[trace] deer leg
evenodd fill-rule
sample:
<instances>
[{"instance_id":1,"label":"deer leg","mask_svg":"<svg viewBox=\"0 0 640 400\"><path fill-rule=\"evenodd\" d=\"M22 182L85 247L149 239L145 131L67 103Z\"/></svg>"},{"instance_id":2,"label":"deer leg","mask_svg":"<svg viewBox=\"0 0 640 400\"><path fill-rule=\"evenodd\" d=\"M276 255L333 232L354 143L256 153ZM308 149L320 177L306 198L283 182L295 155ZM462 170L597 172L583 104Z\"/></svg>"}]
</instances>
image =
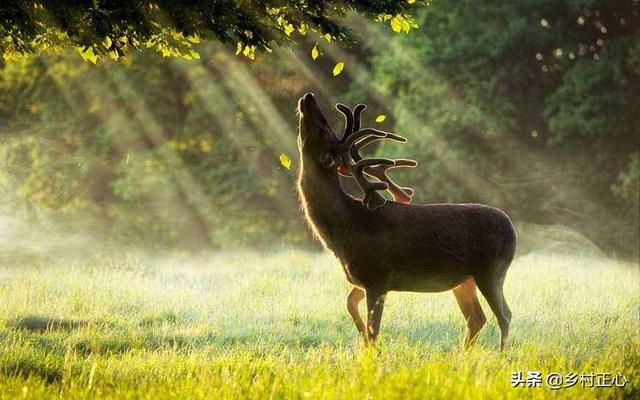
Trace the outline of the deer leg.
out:
<instances>
[{"instance_id":1,"label":"deer leg","mask_svg":"<svg viewBox=\"0 0 640 400\"><path fill-rule=\"evenodd\" d=\"M488 303L496 317L501 333L500 346L500 350L503 351L509 332L509 328L512 315L504 297L503 290L503 285L504 277L500 278L489 279L476 277L476 280L478 287Z\"/></svg>"},{"instance_id":2,"label":"deer leg","mask_svg":"<svg viewBox=\"0 0 640 400\"><path fill-rule=\"evenodd\" d=\"M476 284L474 279L471 277L452 290L454 294L467 323L468 331L465 337L464 348L467 348L475 343L478 334L486 322L486 318L477 297L476 290Z\"/></svg>"},{"instance_id":3,"label":"deer leg","mask_svg":"<svg viewBox=\"0 0 640 400\"><path fill-rule=\"evenodd\" d=\"M366 339L366 329L365 324L360 315L358 310L358 306L360 302L364 299L365 293L363 289L354 286L348 296L347 301L347 309L353 320L359 333Z\"/></svg>"},{"instance_id":4,"label":"deer leg","mask_svg":"<svg viewBox=\"0 0 640 400\"><path fill-rule=\"evenodd\" d=\"M367 345L374 345L379 333L386 295L386 291L368 288L366 291L367 308L368 312L367 331Z\"/></svg>"}]
</instances>

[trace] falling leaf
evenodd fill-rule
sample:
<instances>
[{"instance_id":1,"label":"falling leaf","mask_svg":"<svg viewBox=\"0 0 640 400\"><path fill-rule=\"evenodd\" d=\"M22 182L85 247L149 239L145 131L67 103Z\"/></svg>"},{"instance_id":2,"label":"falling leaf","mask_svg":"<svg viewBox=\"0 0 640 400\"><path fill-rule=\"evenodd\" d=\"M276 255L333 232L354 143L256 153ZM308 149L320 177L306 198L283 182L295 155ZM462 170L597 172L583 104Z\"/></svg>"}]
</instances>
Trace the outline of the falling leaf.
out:
<instances>
[{"instance_id":1,"label":"falling leaf","mask_svg":"<svg viewBox=\"0 0 640 400\"><path fill-rule=\"evenodd\" d=\"M284 167L288 170L291 168L292 162L291 158L287 155L283 153L281 153L279 157L279 160L283 167Z\"/></svg>"},{"instance_id":2,"label":"falling leaf","mask_svg":"<svg viewBox=\"0 0 640 400\"><path fill-rule=\"evenodd\" d=\"M386 119L386 115L382 114L378 115L375 119L375 122L380 123L384 122Z\"/></svg>"},{"instance_id":3,"label":"falling leaf","mask_svg":"<svg viewBox=\"0 0 640 400\"><path fill-rule=\"evenodd\" d=\"M333 71L333 75L336 76L340 74L344 68L344 62L340 61L334 66Z\"/></svg>"},{"instance_id":4,"label":"falling leaf","mask_svg":"<svg viewBox=\"0 0 640 400\"><path fill-rule=\"evenodd\" d=\"M319 50L317 49L317 45L315 45L312 50L311 52L311 56L313 60L316 60L318 58L319 54Z\"/></svg>"}]
</instances>

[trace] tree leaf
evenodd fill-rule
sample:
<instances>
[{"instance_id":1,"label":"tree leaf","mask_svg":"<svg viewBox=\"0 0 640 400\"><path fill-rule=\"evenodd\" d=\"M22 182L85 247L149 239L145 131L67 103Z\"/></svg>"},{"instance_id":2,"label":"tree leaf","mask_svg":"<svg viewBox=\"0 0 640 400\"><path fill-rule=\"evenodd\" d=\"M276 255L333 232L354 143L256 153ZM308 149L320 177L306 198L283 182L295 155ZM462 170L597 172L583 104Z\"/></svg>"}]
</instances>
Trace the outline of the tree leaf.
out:
<instances>
[{"instance_id":1,"label":"tree leaf","mask_svg":"<svg viewBox=\"0 0 640 400\"><path fill-rule=\"evenodd\" d=\"M291 34L295 29L293 25L291 24L286 24L284 27L284 31L287 36L290 36Z\"/></svg>"},{"instance_id":2,"label":"tree leaf","mask_svg":"<svg viewBox=\"0 0 640 400\"><path fill-rule=\"evenodd\" d=\"M94 52L92 47L87 47L86 49L84 48L78 48L77 50L83 60L88 61L94 64L96 64L98 57Z\"/></svg>"},{"instance_id":3,"label":"tree leaf","mask_svg":"<svg viewBox=\"0 0 640 400\"><path fill-rule=\"evenodd\" d=\"M336 76L340 74L344 68L344 62L341 61L336 64L335 65L333 69L333 75Z\"/></svg>"},{"instance_id":4,"label":"tree leaf","mask_svg":"<svg viewBox=\"0 0 640 400\"><path fill-rule=\"evenodd\" d=\"M291 158L287 155L285 153L281 153L279 157L279 160L282 166L286 168L288 170L291 168L292 162Z\"/></svg>"},{"instance_id":5,"label":"tree leaf","mask_svg":"<svg viewBox=\"0 0 640 400\"><path fill-rule=\"evenodd\" d=\"M112 41L110 37L108 36L107 35L103 41L103 44L106 49L110 49L112 45Z\"/></svg>"},{"instance_id":6,"label":"tree leaf","mask_svg":"<svg viewBox=\"0 0 640 400\"><path fill-rule=\"evenodd\" d=\"M390 25L393 31L397 33L401 32L402 28L402 26L401 22L397 17L393 17L390 21Z\"/></svg>"},{"instance_id":7,"label":"tree leaf","mask_svg":"<svg viewBox=\"0 0 640 400\"><path fill-rule=\"evenodd\" d=\"M319 54L319 50L317 49L317 45L315 45L312 50L311 52L311 56L313 60L316 60L318 58Z\"/></svg>"},{"instance_id":8,"label":"tree leaf","mask_svg":"<svg viewBox=\"0 0 640 400\"><path fill-rule=\"evenodd\" d=\"M378 115L375 119L375 122L380 123L384 122L386 119L386 115L382 114Z\"/></svg>"},{"instance_id":9,"label":"tree leaf","mask_svg":"<svg viewBox=\"0 0 640 400\"><path fill-rule=\"evenodd\" d=\"M401 22L402 32L403 30L406 34L407 33L409 32L411 28L409 22L405 19L404 18Z\"/></svg>"}]
</instances>

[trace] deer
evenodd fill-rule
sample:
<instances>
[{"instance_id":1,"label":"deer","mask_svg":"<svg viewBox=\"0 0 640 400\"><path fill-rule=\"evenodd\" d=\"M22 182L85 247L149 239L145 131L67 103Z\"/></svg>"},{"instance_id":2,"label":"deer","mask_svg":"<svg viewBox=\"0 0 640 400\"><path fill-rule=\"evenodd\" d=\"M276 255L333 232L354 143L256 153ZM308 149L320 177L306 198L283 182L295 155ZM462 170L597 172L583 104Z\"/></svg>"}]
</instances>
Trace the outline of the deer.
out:
<instances>
[{"instance_id":1,"label":"deer","mask_svg":"<svg viewBox=\"0 0 640 400\"><path fill-rule=\"evenodd\" d=\"M360 152L364 147L381 140L405 143L406 139L402 136L372 128L361 128L361 116L367 105L357 104L352 111L347 105L337 104L336 109L343 114L345 122L344 132L340 137L327 121L313 93L307 93L298 100L299 130L297 140L300 158L297 185L301 206L311 231L324 247L333 253L341 265L347 280L353 286L347 297L347 310L366 345L374 346L379 334L386 297L389 292L441 292L452 289L467 326L463 348L473 345L486 322L486 317L477 296L477 288L482 293L496 318L500 332L500 352L504 349L509 332L512 313L504 297L503 287L507 271L514 257L517 241L515 228L507 214L500 209L485 205L468 203L411 204L415 192L410 188L398 186L388 175L389 170L402 167L415 168L418 162L409 159L363 158ZM354 178L363 195L361 199L346 193L341 184L340 175ZM367 325L358 312L359 303L366 298ZM379 192L388 192L392 199L388 200Z\"/></svg>"}]
</instances>

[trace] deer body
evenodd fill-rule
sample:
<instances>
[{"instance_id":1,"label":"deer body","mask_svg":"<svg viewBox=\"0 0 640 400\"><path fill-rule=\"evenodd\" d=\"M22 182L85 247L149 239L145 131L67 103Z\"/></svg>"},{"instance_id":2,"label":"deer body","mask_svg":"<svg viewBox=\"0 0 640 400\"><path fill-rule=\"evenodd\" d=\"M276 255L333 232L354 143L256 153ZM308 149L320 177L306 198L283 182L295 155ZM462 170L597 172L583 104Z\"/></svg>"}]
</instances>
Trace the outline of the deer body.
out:
<instances>
[{"instance_id":1,"label":"deer body","mask_svg":"<svg viewBox=\"0 0 640 400\"><path fill-rule=\"evenodd\" d=\"M373 342L378 334L386 294L390 291L439 292L453 289L470 329L465 344L470 345L484 323L485 318L475 293L475 282L496 314L502 333L501 347L506 339L511 314L502 294L502 286L506 272L515 252L516 237L514 228L506 214L498 209L480 204L443 204L415 205L388 202L372 210L363 206L363 202L350 196L342 190L333 160L337 155L332 153L332 141L336 140L312 95L307 95L300 100L301 119L299 144L301 156L298 187L304 212L315 234L340 260L348 281L356 287L349 297L348 308L359 330L369 342ZM366 330L357 310L357 304L366 293L369 323Z\"/></svg>"}]
</instances>

